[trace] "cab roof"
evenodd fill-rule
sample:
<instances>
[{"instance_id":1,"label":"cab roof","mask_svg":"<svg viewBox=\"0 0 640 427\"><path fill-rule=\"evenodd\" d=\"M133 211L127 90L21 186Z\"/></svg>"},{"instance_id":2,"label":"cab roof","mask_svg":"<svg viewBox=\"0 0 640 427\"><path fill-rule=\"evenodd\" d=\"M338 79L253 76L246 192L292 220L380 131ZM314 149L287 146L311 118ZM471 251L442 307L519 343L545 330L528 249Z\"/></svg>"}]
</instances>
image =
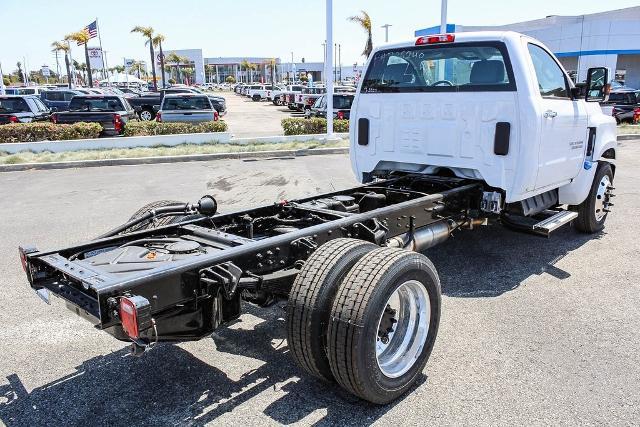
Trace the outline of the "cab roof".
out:
<instances>
[{"instance_id":1,"label":"cab roof","mask_svg":"<svg viewBox=\"0 0 640 427\"><path fill-rule=\"evenodd\" d=\"M447 33L455 36L455 40L451 43L482 41L504 41L508 39L516 40L526 36L522 34L512 31L479 31L475 32L465 32ZM408 41L382 45L376 48L374 51L415 46L417 40L422 37L434 36L438 34L431 34L418 37L416 37ZM446 45L450 43L442 43L442 45Z\"/></svg>"}]
</instances>

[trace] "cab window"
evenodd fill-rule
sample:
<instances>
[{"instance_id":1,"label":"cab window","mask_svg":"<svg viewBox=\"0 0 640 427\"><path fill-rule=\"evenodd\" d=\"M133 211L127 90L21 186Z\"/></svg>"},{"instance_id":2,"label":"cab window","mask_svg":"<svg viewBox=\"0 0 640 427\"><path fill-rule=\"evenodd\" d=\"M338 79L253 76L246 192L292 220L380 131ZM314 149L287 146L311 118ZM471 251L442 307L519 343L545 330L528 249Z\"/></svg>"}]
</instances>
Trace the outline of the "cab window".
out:
<instances>
[{"instance_id":1,"label":"cab window","mask_svg":"<svg viewBox=\"0 0 640 427\"><path fill-rule=\"evenodd\" d=\"M569 94L569 90L565 75L561 68L551 56L543 49L536 45L529 43L528 48L533 63L538 85L539 92L543 98L557 98L566 99L570 98Z\"/></svg>"}]
</instances>

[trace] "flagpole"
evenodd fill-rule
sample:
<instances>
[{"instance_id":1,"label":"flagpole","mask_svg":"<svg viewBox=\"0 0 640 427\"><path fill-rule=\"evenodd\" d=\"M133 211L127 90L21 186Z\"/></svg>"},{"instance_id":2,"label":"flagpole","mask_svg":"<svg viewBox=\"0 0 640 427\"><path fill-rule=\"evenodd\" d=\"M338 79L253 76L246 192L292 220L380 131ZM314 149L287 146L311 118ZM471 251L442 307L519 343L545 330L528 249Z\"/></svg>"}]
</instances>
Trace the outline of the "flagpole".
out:
<instances>
[{"instance_id":1,"label":"flagpole","mask_svg":"<svg viewBox=\"0 0 640 427\"><path fill-rule=\"evenodd\" d=\"M109 78L106 74L105 71L105 59L104 52L101 39L101 32L99 28L98 19L96 16L96 28L98 35L101 53L101 57L102 67L103 77L106 76L108 85L110 85Z\"/></svg>"}]
</instances>

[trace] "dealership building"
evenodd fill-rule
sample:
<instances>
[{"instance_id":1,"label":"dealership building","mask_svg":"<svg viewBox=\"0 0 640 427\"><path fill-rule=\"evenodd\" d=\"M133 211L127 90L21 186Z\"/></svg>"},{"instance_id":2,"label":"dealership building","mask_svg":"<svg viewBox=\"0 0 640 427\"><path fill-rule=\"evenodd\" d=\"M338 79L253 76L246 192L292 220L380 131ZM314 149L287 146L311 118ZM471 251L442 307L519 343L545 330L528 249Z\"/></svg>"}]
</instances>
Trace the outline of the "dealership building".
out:
<instances>
[{"instance_id":1,"label":"dealership building","mask_svg":"<svg viewBox=\"0 0 640 427\"><path fill-rule=\"evenodd\" d=\"M461 32L494 30L499 31L516 31L533 37L543 42L557 57L572 77L578 81L585 81L588 67L599 66L609 67L615 73L616 79L624 82L628 86L640 89L640 6L592 14L573 16L551 16L541 19L498 26L474 26L447 24L447 32ZM415 31L417 37L441 32L439 25Z\"/></svg>"},{"instance_id":2,"label":"dealership building","mask_svg":"<svg viewBox=\"0 0 640 427\"><path fill-rule=\"evenodd\" d=\"M189 63L182 63L179 68L193 71L191 79L194 83L200 84L208 82L224 82L228 76L233 76L238 82L271 82L271 61L275 58L276 65L275 74L278 81L294 76L298 80L301 75L310 76L313 81L324 81L324 62L293 62L282 63L280 58L266 57L204 57L202 49L183 49L181 50L164 50L165 59L172 53L189 60ZM354 78L360 74L363 67L356 64L350 66L334 67L336 79ZM241 65L246 61L254 66L249 71ZM159 59L158 56L157 71L158 78L161 78ZM176 77L173 68L166 78ZM176 64L166 63L171 69Z\"/></svg>"}]
</instances>

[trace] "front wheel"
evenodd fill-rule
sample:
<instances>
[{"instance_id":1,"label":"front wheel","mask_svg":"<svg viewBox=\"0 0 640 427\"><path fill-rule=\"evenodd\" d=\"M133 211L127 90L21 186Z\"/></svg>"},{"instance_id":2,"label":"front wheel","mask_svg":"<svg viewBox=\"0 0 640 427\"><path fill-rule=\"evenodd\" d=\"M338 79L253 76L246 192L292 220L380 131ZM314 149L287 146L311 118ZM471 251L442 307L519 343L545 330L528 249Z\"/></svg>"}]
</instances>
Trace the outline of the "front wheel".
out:
<instances>
[{"instance_id":1,"label":"front wheel","mask_svg":"<svg viewBox=\"0 0 640 427\"><path fill-rule=\"evenodd\" d=\"M614 188L612 187L613 177L613 171L611 165L606 162L600 162L599 164L587 199L577 206L578 216L574 226L580 231L587 233L595 233L600 232L603 228L611 206L614 205L609 201L614 196L612 192Z\"/></svg>"},{"instance_id":2,"label":"front wheel","mask_svg":"<svg viewBox=\"0 0 640 427\"><path fill-rule=\"evenodd\" d=\"M145 121L150 121L154 119L154 116L153 111L147 109L143 109L139 114L140 120Z\"/></svg>"},{"instance_id":3,"label":"front wheel","mask_svg":"<svg viewBox=\"0 0 640 427\"><path fill-rule=\"evenodd\" d=\"M333 376L344 389L363 399L376 404L386 404L396 399L411 388L426 364L434 345L439 325L441 300L440 282L434 266L424 255L400 249L382 248L368 253L356 263L340 285L333 304L328 331L327 352Z\"/></svg>"}]
</instances>

